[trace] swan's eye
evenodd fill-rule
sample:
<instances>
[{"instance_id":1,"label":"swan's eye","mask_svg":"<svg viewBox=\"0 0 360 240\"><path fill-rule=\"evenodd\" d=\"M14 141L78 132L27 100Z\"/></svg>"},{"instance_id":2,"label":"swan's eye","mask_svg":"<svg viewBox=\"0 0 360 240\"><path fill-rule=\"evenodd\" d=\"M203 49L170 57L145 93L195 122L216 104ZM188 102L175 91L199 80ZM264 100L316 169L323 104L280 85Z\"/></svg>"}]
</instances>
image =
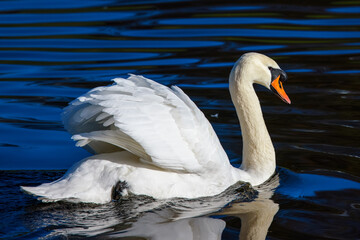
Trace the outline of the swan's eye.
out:
<instances>
[{"instance_id":1,"label":"swan's eye","mask_svg":"<svg viewBox=\"0 0 360 240\"><path fill-rule=\"evenodd\" d=\"M270 71L271 75L271 82L272 82L279 77L280 77L280 82L285 82L287 79L287 75L283 70L271 67L268 67Z\"/></svg>"}]
</instances>

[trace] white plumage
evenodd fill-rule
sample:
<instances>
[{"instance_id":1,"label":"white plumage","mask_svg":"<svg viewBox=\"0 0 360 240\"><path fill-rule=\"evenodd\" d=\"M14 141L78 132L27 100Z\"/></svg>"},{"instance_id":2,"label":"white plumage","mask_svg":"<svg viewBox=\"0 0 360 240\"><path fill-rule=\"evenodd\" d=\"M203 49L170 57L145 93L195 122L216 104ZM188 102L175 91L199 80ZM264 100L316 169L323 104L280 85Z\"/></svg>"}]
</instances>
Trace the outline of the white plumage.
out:
<instances>
[{"instance_id":1,"label":"white plumage","mask_svg":"<svg viewBox=\"0 0 360 240\"><path fill-rule=\"evenodd\" d=\"M73 102L64 110L64 120L65 128L73 135L73 139L77 141L77 146L83 146L88 145L96 153L109 152L107 148L96 146L98 141L118 147L112 151L124 149L140 157L148 163L169 171L192 173L197 173L209 169L217 168L228 164L227 157L211 125L203 114L181 89L175 86L171 89L141 76L130 75L128 79L118 78L114 79L115 84L110 86L96 88Z\"/></svg>"},{"instance_id":2,"label":"white plumage","mask_svg":"<svg viewBox=\"0 0 360 240\"><path fill-rule=\"evenodd\" d=\"M123 182L127 186L122 190L124 195L130 192L134 194L143 194L158 198L184 197L189 198L218 194L237 181L247 181L256 185L268 179L274 171L274 164L267 168L266 160L262 172L256 171L247 164L245 169L239 169L233 168L211 125L204 115L183 91L175 86L169 88L142 76L130 75L128 79L116 78L113 85L95 88L72 102L64 111L63 118L65 128L72 134L77 146L84 147L97 155L81 161L74 166L60 179L54 182L43 184L37 187L22 187L25 191L42 197L48 201L64 200L103 203L111 201L111 191L116 183ZM262 55L253 53L259 58L274 67L278 67L274 61ZM255 118L260 118L259 122L265 126L265 135L268 135L262 116L256 116L252 108L247 115L253 114ZM253 108L261 110L257 98L247 100L255 102ZM242 76L230 77L230 81L236 81ZM235 99L235 105L239 114L238 104ZM241 61L233 68L235 72ZM270 140L270 153L273 148ZM252 160L244 160L244 163ZM266 83L271 80L267 78Z\"/></svg>"}]
</instances>

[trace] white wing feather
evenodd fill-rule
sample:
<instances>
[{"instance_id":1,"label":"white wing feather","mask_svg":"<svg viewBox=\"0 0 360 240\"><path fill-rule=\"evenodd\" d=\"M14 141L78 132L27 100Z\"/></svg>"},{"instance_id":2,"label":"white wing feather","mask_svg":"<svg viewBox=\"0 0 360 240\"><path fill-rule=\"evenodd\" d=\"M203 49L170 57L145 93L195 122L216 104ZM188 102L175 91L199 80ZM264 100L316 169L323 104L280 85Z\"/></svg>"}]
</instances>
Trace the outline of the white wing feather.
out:
<instances>
[{"instance_id":1,"label":"white wing feather","mask_svg":"<svg viewBox=\"0 0 360 240\"><path fill-rule=\"evenodd\" d=\"M77 141L77 146L84 146L96 153L112 152L124 149L138 156L145 162L170 171L177 171L193 173L200 173L204 171L217 171L221 167L230 165L227 156L220 143L211 125L204 115L183 91L177 87L169 88L141 76L131 75L128 79L116 78L114 85L95 88L72 102L64 111L63 118L65 128L73 135L73 139Z\"/></svg>"}]
</instances>

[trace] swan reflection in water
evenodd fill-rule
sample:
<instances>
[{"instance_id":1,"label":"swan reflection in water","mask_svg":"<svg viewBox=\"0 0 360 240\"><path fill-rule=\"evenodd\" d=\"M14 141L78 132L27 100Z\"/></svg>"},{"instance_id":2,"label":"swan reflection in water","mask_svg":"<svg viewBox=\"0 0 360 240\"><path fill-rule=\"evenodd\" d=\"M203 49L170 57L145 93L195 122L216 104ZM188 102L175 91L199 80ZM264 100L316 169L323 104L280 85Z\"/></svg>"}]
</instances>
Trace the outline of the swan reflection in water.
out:
<instances>
[{"instance_id":1,"label":"swan reflection in water","mask_svg":"<svg viewBox=\"0 0 360 240\"><path fill-rule=\"evenodd\" d=\"M279 183L279 178L276 174L274 177L254 190L247 184L239 183L231 187L224 192L216 196L189 200L185 199L177 199L160 201L145 197L137 197L101 205L61 203L39 204L40 208L36 208L36 219L41 221L44 228L50 228L54 229L50 236L76 236L119 239L131 237L131 239L149 239L156 240L179 239L194 239L205 240L220 239L227 223L218 216L233 216L241 219L240 239L265 239L270 225L279 208L277 204L270 199ZM39 217L39 212L43 217Z\"/></svg>"}]
</instances>

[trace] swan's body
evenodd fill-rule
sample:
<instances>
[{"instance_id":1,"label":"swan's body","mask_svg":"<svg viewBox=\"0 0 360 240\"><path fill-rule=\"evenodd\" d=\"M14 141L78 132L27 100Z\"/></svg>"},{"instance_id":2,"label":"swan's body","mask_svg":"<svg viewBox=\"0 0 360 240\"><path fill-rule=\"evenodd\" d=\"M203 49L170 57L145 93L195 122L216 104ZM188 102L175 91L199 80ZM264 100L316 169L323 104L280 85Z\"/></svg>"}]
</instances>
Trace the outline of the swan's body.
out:
<instances>
[{"instance_id":1,"label":"swan's body","mask_svg":"<svg viewBox=\"0 0 360 240\"><path fill-rule=\"evenodd\" d=\"M231 71L230 78L230 91L241 125L244 145L243 152L243 163L239 169L232 166L211 125L203 114L182 90L176 87L169 88L141 76L132 75L127 79L114 79L115 85L96 88L72 102L64 111L64 123L67 130L72 134L78 145L98 154L82 161L70 169L65 176L55 182L43 184L37 187L23 187L24 190L49 200L72 200L101 203L110 201L113 187L120 182L123 196L128 193L148 195L159 199L177 197L193 198L218 194L238 181L250 182L254 186L265 182L275 172L275 152L262 115L260 104L253 87L253 83L258 83L270 88L274 80L274 71L281 71L275 61L263 55L255 53L249 53L242 56Z\"/></svg>"}]
</instances>

